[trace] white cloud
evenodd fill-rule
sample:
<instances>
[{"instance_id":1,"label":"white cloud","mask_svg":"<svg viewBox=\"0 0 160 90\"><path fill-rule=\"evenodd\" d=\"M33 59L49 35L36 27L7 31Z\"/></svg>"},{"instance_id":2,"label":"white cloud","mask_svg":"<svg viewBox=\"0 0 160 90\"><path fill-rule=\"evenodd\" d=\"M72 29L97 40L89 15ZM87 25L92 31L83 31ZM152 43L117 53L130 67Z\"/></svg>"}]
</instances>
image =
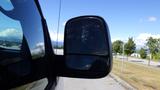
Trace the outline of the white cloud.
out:
<instances>
[{"instance_id":1,"label":"white cloud","mask_svg":"<svg viewBox=\"0 0 160 90\"><path fill-rule=\"evenodd\" d=\"M36 48L37 47L43 46L44 48L44 43L42 42L40 42L36 44Z\"/></svg>"},{"instance_id":2,"label":"white cloud","mask_svg":"<svg viewBox=\"0 0 160 90\"><path fill-rule=\"evenodd\" d=\"M40 42L36 44L36 47L31 50L31 53L35 55L40 53L44 53L45 47L44 48L44 43L42 42Z\"/></svg>"},{"instance_id":3,"label":"white cloud","mask_svg":"<svg viewBox=\"0 0 160 90\"><path fill-rule=\"evenodd\" d=\"M120 38L114 38L112 39L111 37L111 42L113 42L117 40L123 40Z\"/></svg>"},{"instance_id":4,"label":"white cloud","mask_svg":"<svg viewBox=\"0 0 160 90\"><path fill-rule=\"evenodd\" d=\"M1 30L0 33L0 37L22 37L22 32L21 32L18 30L11 28L9 29Z\"/></svg>"},{"instance_id":5,"label":"white cloud","mask_svg":"<svg viewBox=\"0 0 160 90\"><path fill-rule=\"evenodd\" d=\"M10 2L10 0L5 0L8 2Z\"/></svg>"},{"instance_id":6,"label":"white cloud","mask_svg":"<svg viewBox=\"0 0 160 90\"><path fill-rule=\"evenodd\" d=\"M154 16L150 16L145 18L140 18L139 21L140 23L145 22L155 22L159 19L158 18Z\"/></svg>"},{"instance_id":7,"label":"white cloud","mask_svg":"<svg viewBox=\"0 0 160 90\"><path fill-rule=\"evenodd\" d=\"M136 44L137 48L139 48L144 47L147 42L146 40L150 37L152 37L156 39L160 38L160 34L156 34L146 33L140 33L137 37L133 38ZM128 38L124 39L122 37L120 38L111 38L112 43L113 42L117 40L121 40L126 43L128 40Z\"/></svg>"},{"instance_id":8,"label":"white cloud","mask_svg":"<svg viewBox=\"0 0 160 90\"><path fill-rule=\"evenodd\" d=\"M154 22L157 21L157 17L153 16L149 16L151 17L148 17L148 21L150 22Z\"/></svg>"},{"instance_id":9,"label":"white cloud","mask_svg":"<svg viewBox=\"0 0 160 90\"><path fill-rule=\"evenodd\" d=\"M136 45L140 46L144 46L145 45L147 41L146 40L150 37L156 38L160 38L160 34L156 34L146 33L142 33L138 35L139 36L135 38L135 41Z\"/></svg>"},{"instance_id":10,"label":"white cloud","mask_svg":"<svg viewBox=\"0 0 160 90\"><path fill-rule=\"evenodd\" d=\"M57 33L53 32L54 31L50 31L50 36L52 41L57 41ZM59 33L58 36L58 41L63 41L64 39L64 34L63 33Z\"/></svg>"},{"instance_id":11,"label":"white cloud","mask_svg":"<svg viewBox=\"0 0 160 90\"><path fill-rule=\"evenodd\" d=\"M64 21L62 25L65 26L66 25L66 21L65 23Z\"/></svg>"}]
</instances>

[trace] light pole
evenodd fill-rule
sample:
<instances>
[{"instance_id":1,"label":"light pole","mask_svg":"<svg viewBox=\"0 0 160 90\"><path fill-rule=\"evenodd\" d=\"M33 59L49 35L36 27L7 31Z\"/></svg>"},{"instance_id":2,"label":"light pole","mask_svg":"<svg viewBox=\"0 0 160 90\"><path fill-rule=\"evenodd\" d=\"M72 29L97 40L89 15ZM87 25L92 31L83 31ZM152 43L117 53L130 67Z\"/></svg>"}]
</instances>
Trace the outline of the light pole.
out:
<instances>
[{"instance_id":1,"label":"light pole","mask_svg":"<svg viewBox=\"0 0 160 90\"><path fill-rule=\"evenodd\" d=\"M150 62L152 58L152 55L148 46L147 48L149 55L148 66L150 66Z\"/></svg>"},{"instance_id":2,"label":"light pole","mask_svg":"<svg viewBox=\"0 0 160 90\"><path fill-rule=\"evenodd\" d=\"M150 62L152 58L152 54L150 53L149 57L150 57L148 61L148 66L150 66Z\"/></svg>"},{"instance_id":3,"label":"light pole","mask_svg":"<svg viewBox=\"0 0 160 90\"><path fill-rule=\"evenodd\" d=\"M124 60L124 48L125 42L124 42L122 47L123 51L122 54L123 52L122 60L121 64L122 64L121 68L121 72L123 72Z\"/></svg>"}]
</instances>

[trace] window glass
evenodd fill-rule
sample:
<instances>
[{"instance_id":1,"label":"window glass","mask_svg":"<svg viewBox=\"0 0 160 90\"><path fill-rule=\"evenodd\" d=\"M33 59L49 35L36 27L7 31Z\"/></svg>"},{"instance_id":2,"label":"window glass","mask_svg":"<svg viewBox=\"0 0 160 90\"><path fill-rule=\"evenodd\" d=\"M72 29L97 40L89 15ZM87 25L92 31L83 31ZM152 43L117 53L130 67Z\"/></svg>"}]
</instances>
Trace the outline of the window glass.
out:
<instances>
[{"instance_id":1,"label":"window glass","mask_svg":"<svg viewBox=\"0 0 160 90\"><path fill-rule=\"evenodd\" d=\"M48 27L52 43L52 44L54 51L55 54L63 54L63 44L64 34L64 30L65 29L61 30L63 28L65 23L63 23L63 25L60 23L58 27L58 22L61 22L61 20L59 17L60 4L60 0L46 0L48 1L43 0L39 0L44 16L47 22ZM59 30L59 31L56 30L60 29Z\"/></svg>"},{"instance_id":2,"label":"window glass","mask_svg":"<svg viewBox=\"0 0 160 90\"><path fill-rule=\"evenodd\" d=\"M22 41L22 35L23 37L21 25L19 21L17 20L15 20L5 15L1 12L0 13L0 48L12 49L16 50L20 50L21 45ZM10 1L8 0L1 0L0 3L1 8L5 9L6 10L12 10L13 8L13 7Z\"/></svg>"},{"instance_id":3,"label":"window glass","mask_svg":"<svg viewBox=\"0 0 160 90\"><path fill-rule=\"evenodd\" d=\"M44 40L43 33L43 29L41 19L41 17L38 11L35 3L34 0L0 0L0 68L0 78L1 76L0 82L7 81L3 83L9 82L9 84L11 84L18 81L23 80L23 77L27 78L27 75L38 72L37 68L35 69L32 67L33 63L30 63L30 52L33 60L36 60L45 55ZM12 90L21 90L25 89L34 88L35 83L36 84L37 84L41 87L39 87L36 85L36 89L34 90L37 90L37 87L43 89L46 87L47 83L47 79L43 79L41 80L36 82L36 81L27 85ZM23 48L22 46L21 48L22 44L23 42Z\"/></svg>"},{"instance_id":4,"label":"window glass","mask_svg":"<svg viewBox=\"0 0 160 90\"><path fill-rule=\"evenodd\" d=\"M6 10L12 10L13 8L13 6L10 0L1 0L0 2L0 6Z\"/></svg>"},{"instance_id":5,"label":"window glass","mask_svg":"<svg viewBox=\"0 0 160 90\"><path fill-rule=\"evenodd\" d=\"M25 38L29 47L31 53L33 57L31 58L43 57L45 53L44 46L43 27L42 29L41 17L39 13L35 3L34 0L3 0L2 2L1 0L1 5L0 9L1 13L0 18L0 39L2 38L3 41L1 46L9 48L13 48L20 47L19 43L20 44L22 40L22 36L23 34ZM23 29L23 33L22 35L22 31ZM10 45L11 44L13 45Z\"/></svg>"}]
</instances>

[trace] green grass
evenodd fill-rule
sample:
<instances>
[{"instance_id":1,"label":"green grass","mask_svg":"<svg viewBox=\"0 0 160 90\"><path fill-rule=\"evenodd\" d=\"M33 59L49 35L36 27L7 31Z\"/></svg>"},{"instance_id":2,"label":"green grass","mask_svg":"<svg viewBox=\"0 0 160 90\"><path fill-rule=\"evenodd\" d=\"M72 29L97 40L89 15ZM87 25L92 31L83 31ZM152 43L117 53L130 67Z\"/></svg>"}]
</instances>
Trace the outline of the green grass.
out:
<instances>
[{"instance_id":1,"label":"green grass","mask_svg":"<svg viewBox=\"0 0 160 90\"><path fill-rule=\"evenodd\" d=\"M114 60L113 63L113 68L112 73L113 73L118 76L122 79L129 83L131 85L139 90L160 90L160 70L159 68L155 68L149 67L145 65L137 64L128 62L124 62L123 68L123 72L121 72L121 65L122 65L121 61L117 60Z\"/></svg>"}]
</instances>

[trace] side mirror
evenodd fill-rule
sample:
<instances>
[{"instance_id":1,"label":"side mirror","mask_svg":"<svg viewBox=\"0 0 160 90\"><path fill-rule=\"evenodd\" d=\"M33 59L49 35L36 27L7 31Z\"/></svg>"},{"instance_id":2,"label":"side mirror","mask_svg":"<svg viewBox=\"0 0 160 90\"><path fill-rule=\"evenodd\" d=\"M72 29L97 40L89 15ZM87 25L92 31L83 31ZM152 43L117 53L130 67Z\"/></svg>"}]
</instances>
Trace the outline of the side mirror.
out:
<instances>
[{"instance_id":1,"label":"side mirror","mask_svg":"<svg viewBox=\"0 0 160 90\"><path fill-rule=\"evenodd\" d=\"M106 76L111 70L112 66L112 55L110 35L108 27L104 19L98 16L80 16L82 17L77 17L72 19L67 22L65 28L64 48L65 68L63 77L64 76L70 77L87 78L98 78Z\"/></svg>"}]
</instances>

